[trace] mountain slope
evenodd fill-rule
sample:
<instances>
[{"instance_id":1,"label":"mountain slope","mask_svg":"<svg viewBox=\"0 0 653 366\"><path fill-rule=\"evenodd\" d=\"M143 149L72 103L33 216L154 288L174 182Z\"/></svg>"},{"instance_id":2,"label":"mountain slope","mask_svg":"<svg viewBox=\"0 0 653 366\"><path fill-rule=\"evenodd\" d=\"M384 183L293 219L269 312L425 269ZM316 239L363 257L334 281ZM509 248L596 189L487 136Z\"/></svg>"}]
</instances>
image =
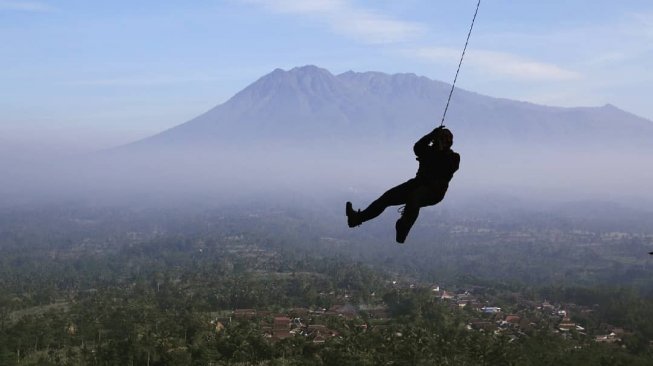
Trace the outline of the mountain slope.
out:
<instances>
[{"instance_id":1,"label":"mountain slope","mask_svg":"<svg viewBox=\"0 0 653 366\"><path fill-rule=\"evenodd\" d=\"M155 146L163 147L172 145L183 146L237 144L244 141L275 140L288 142L315 141L324 139L339 140L391 142L415 138L435 127L439 122L449 90L450 85L411 74L390 75L377 72L356 73L351 71L338 75L314 66L305 66L286 71L278 69L261 78L224 103L188 122L136 143L138 147ZM598 146L608 143L647 145L653 137L653 123L612 106L567 108L545 106L505 99L495 98L457 89L454 93L445 124L470 143L485 143L490 140L497 140L502 143L541 143L545 145L569 145L589 143Z\"/></svg>"}]
</instances>

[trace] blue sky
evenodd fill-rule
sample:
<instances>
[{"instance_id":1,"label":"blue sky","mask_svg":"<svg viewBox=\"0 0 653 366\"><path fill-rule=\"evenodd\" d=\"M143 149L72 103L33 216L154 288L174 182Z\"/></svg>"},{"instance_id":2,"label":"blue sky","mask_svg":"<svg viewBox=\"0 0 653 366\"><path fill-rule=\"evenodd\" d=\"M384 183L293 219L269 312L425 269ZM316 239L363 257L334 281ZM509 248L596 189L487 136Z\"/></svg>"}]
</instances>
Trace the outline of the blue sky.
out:
<instances>
[{"instance_id":1,"label":"blue sky","mask_svg":"<svg viewBox=\"0 0 653 366\"><path fill-rule=\"evenodd\" d=\"M477 0L318 0L128 1L116 0L108 2L0 0L0 142L26 145L43 142L82 149L102 148L135 140L181 123L224 101L261 76L278 67L286 69L313 63L336 73L350 71L410 72L451 83ZM462 88L493 96L564 106L611 104L653 120L653 105L650 101L653 90L653 1L559 0L483 0L458 84Z\"/></svg>"}]
</instances>

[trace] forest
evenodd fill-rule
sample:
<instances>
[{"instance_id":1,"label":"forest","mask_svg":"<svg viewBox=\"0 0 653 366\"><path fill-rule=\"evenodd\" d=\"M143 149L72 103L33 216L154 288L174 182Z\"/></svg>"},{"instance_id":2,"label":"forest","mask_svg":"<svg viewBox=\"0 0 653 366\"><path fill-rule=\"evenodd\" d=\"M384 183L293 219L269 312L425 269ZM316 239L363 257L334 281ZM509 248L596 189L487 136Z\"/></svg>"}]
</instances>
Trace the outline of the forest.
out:
<instances>
[{"instance_id":1,"label":"forest","mask_svg":"<svg viewBox=\"0 0 653 366\"><path fill-rule=\"evenodd\" d=\"M437 260L417 238L402 256L394 256L395 247L372 251L364 236L351 245L337 230L313 225L309 214L300 215L275 209L192 211L75 207L4 211L0 217L0 365L432 365L648 365L653 356L653 302L650 283L642 275L652 273L644 261L616 262L622 252L644 249L648 236L623 235L617 250L604 233L557 227L555 238L545 229L534 227L499 228L490 222L466 220L465 230L454 214L435 229L444 239L436 252L445 258ZM582 240L592 243L593 264L580 273L568 267L568 282L555 282L557 267L571 263L532 259L532 276L514 276L515 266L493 275L495 268L523 260L519 251L495 264L464 255L480 248L476 236L501 238L504 231L521 238L519 244L538 243L542 253L558 253L569 234L580 245L566 251L583 259ZM614 281L604 281L603 272L613 275ZM426 271L423 263L430 260L434 268ZM459 260L452 260L455 246ZM625 287L627 275L634 281Z\"/></svg>"}]
</instances>

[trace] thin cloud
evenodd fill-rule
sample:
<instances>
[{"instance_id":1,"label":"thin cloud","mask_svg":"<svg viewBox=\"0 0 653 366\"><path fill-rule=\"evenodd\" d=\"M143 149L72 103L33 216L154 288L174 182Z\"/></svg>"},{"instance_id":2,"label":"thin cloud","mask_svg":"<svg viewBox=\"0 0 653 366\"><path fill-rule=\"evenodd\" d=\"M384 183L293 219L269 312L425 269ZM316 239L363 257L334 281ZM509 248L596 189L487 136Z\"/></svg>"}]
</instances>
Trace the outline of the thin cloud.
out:
<instances>
[{"instance_id":1,"label":"thin cloud","mask_svg":"<svg viewBox=\"0 0 653 366\"><path fill-rule=\"evenodd\" d=\"M0 11L12 11L35 12L47 12L52 11L55 9L47 4L42 2L32 1L17 1L19 0L10 1L0 0Z\"/></svg>"},{"instance_id":2,"label":"thin cloud","mask_svg":"<svg viewBox=\"0 0 653 366\"><path fill-rule=\"evenodd\" d=\"M634 24L634 28L640 30L642 35L646 37L653 37L653 12L646 13L636 13L630 14L631 18L635 21Z\"/></svg>"},{"instance_id":3,"label":"thin cloud","mask_svg":"<svg viewBox=\"0 0 653 366\"><path fill-rule=\"evenodd\" d=\"M97 79L72 81L64 83L67 85L76 86L126 87L145 87L178 84L204 82L212 82L217 80L221 80L221 78L211 77L132 77L121 77L117 78Z\"/></svg>"},{"instance_id":4,"label":"thin cloud","mask_svg":"<svg viewBox=\"0 0 653 366\"><path fill-rule=\"evenodd\" d=\"M607 66L618 63L626 61L632 57L633 55L622 52L612 52L608 51L608 52L599 53L594 57L586 61L586 65L593 66Z\"/></svg>"},{"instance_id":5,"label":"thin cloud","mask_svg":"<svg viewBox=\"0 0 653 366\"><path fill-rule=\"evenodd\" d=\"M521 98L536 103L544 105L549 105L575 107L582 105L589 106L603 104L607 103L605 97L587 90L583 85L579 86L569 86L566 88L548 88L544 90L538 90L525 94L521 93Z\"/></svg>"},{"instance_id":6,"label":"thin cloud","mask_svg":"<svg viewBox=\"0 0 653 366\"><path fill-rule=\"evenodd\" d=\"M366 43L393 43L417 39L419 35L427 33L428 27L419 23L399 20L371 10L356 7L348 0L320 0L306 1L284 0L240 0L247 3L254 4L276 12L311 17L327 24L333 32L346 36L358 39ZM486 73L525 80L569 80L578 78L580 74L554 65L530 60L506 53L491 51L481 51L475 50L469 52L467 63L476 68L480 69ZM441 47L424 47L405 52L405 56L418 58L430 61L456 63L460 55L459 50Z\"/></svg>"},{"instance_id":7,"label":"thin cloud","mask_svg":"<svg viewBox=\"0 0 653 366\"><path fill-rule=\"evenodd\" d=\"M242 1L262 6L274 12L300 15L314 18L328 25L333 32L356 39L366 43L378 44L399 42L412 39L425 31L425 27L419 23L402 21L369 9L359 8L344 0L318 0L304 1L282 0L242 0Z\"/></svg>"},{"instance_id":8,"label":"thin cloud","mask_svg":"<svg viewBox=\"0 0 653 366\"><path fill-rule=\"evenodd\" d=\"M568 70L555 65L526 59L507 53L483 50L468 50L464 63L475 68L482 72L522 80L567 80L578 79L581 75L577 72ZM403 52L408 56L411 56L431 62L440 62L455 63L459 61L460 55L460 50L455 50L450 48L432 47L426 47Z\"/></svg>"},{"instance_id":9,"label":"thin cloud","mask_svg":"<svg viewBox=\"0 0 653 366\"><path fill-rule=\"evenodd\" d=\"M524 44L533 44L546 45L551 49L556 49L557 53L574 62L580 68L597 64L621 63L624 61L642 58L644 53L653 50L653 12L644 12L640 13L627 13L620 15L616 14L613 20L605 23L593 23L574 27L547 29L540 30L534 33L516 32L508 32L486 35L486 39L492 39L492 43L509 45L514 47Z\"/></svg>"}]
</instances>

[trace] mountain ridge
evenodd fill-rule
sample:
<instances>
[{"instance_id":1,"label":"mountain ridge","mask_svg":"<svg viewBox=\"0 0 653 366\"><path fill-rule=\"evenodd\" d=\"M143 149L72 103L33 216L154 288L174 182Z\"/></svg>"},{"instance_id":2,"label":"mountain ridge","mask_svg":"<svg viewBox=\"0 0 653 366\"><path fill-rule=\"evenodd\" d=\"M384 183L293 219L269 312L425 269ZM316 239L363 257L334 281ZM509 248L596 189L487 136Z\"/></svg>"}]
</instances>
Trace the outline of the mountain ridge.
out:
<instances>
[{"instance_id":1,"label":"mountain ridge","mask_svg":"<svg viewBox=\"0 0 653 366\"><path fill-rule=\"evenodd\" d=\"M411 149L415 141L438 125L450 88L448 84L412 74L395 74L347 72L337 75L313 66L284 70L278 69L260 78L225 102L189 121L151 137L131 144L53 165L44 165L38 173L27 168L24 177L9 190L4 186L5 196L18 196L29 186L34 190L71 192L94 197L110 191L109 197L139 200L155 197L166 202L175 197L246 197L249 193L279 190L305 193L310 196L349 195L353 192L379 193L414 175L418 164ZM448 197L465 194L480 197L503 194L548 202L553 198L568 200L619 197L639 203L644 196L650 202L653 171L644 167L651 166L653 123L612 106L563 108L490 97L459 89L454 93L446 123L455 134L454 148L461 156L461 166L452 183Z\"/></svg>"},{"instance_id":2,"label":"mountain ridge","mask_svg":"<svg viewBox=\"0 0 653 366\"><path fill-rule=\"evenodd\" d=\"M236 143L243 140L275 140L307 142L321 139L379 141L414 139L438 125L451 84L410 73L388 74L373 71L363 72L348 71L337 75L312 64L287 70L276 69L260 78L223 103L187 122L127 146L139 146L194 145L198 144L221 145ZM484 143L493 138L504 142L571 144L578 142L599 144L617 140L622 143L643 144L653 138L653 122L608 104L597 107L557 107L488 96L462 89L456 87L445 123L474 143Z\"/></svg>"}]
</instances>

